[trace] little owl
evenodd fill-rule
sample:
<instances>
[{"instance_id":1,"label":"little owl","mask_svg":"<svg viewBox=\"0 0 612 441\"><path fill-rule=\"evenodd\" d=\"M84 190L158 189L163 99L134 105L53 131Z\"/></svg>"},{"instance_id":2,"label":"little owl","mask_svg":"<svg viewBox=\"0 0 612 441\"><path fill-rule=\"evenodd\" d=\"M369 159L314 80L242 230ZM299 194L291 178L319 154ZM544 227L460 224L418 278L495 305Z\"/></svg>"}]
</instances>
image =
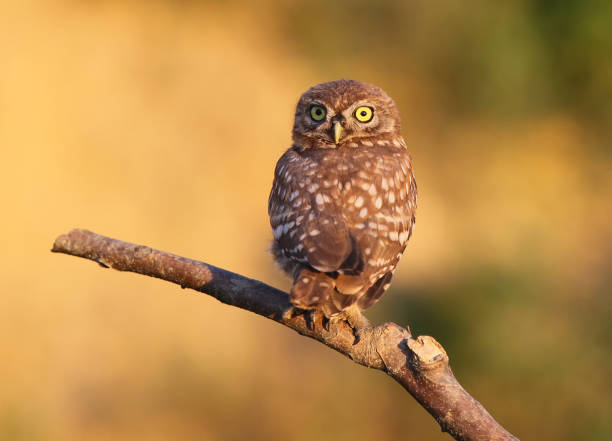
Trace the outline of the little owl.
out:
<instances>
[{"instance_id":1,"label":"little owl","mask_svg":"<svg viewBox=\"0 0 612 441\"><path fill-rule=\"evenodd\" d=\"M307 310L318 309L328 318L347 318L352 325L363 323L361 312L375 303L389 286L394 271L411 235L415 219L417 192L410 157L400 131L400 121L398 111L392 99L377 86L344 79L316 85L302 95L297 105L293 130L293 146L287 150L277 163L268 208L274 238L272 248L276 263L294 279L289 299L298 308Z\"/></svg>"}]
</instances>

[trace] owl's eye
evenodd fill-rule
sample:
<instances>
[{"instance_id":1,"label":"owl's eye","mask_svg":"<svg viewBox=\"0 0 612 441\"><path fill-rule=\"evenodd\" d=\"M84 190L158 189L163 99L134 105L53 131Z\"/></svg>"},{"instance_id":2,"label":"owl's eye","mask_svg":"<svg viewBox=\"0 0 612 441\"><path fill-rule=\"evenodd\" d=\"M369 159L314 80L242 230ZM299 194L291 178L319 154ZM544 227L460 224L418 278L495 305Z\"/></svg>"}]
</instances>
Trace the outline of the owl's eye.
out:
<instances>
[{"instance_id":1,"label":"owl's eye","mask_svg":"<svg viewBox=\"0 0 612 441\"><path fill-rule=\"evenodd\" d=\"M310 109L310 115L313 120L317 122L321 121L325 118L326 114L326 108L320 105L313 105Z\"/></svg>"},{"instance_id":2,"label":"owl's eye","mask_svg":"<svg viewBox=\"0 0 612 441\"><path fill-rule=\"evenodd\" d=\"M368 122L372 119L373 115L373 110L371 107L365 106L361 106L356 109L355 114L355 118L359 121L364 123Z\"/></svg>"}]
</instances>

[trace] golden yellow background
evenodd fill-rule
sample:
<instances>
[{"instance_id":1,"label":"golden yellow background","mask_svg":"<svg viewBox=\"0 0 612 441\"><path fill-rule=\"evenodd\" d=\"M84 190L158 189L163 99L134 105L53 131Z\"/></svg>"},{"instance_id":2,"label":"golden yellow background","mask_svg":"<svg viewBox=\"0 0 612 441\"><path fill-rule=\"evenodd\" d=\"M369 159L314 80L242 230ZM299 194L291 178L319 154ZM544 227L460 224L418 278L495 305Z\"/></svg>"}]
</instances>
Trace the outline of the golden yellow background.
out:
<instances>
[{"instance_id":1,"label":"golden yellow background","mask_svg":"<svg viewBox=\"0 0 612 441\"><path fill-rule=\"evenodd\" d=\"M403 132L413 157L420 195L416 229L391 290L368 314L374 320L410 324L415 333L433 335L447 348L456 377L503 425L522 439L595 441L612 439L612 292L611 261L612 8L608 2L467 2L263 1L1 1L0 5L0 195L3 209L0 266L0 440L313 440L450 440L415 401L383 374L360 367L330 350L266 320L158 280L103 269L90 262L48 252L55 237L77 227L195 258L287 289L290 283L273 265L267 249L270 238L266 205L274 164L289 144L295 102L306 87L345 76L379 85L395 98L402 116Z\"/></svg>"}]
</instances>

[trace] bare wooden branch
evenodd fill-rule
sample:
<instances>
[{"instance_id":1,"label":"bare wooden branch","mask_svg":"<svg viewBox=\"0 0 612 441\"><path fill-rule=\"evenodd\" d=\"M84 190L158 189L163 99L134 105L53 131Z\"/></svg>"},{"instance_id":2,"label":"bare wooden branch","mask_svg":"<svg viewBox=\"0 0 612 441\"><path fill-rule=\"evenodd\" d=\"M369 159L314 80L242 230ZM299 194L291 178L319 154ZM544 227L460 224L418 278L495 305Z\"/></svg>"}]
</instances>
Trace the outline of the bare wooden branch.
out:
<instances>
[{"instance_id":1,"label":"bare wooden branch","mask_svg":"<svg viewBox=\"0 0 612 441\"><path fill-rule=\"evenodd\" d=\"M518 440L494 420L481 404L469 395L455 378L449 366L449 359L444 349L436 340L428 336L412 337L409 330L393 323L385 323L369 329L356 344L352 329L344 322L326 323L320 313L306 314L292 307L287 294L263 283L204 263L134 244L102 236L86 230L76 229L67 234L59 236L54 243L52 251L90 259L105 267L110 267L120 271L128 271L158 278L211 295L223 303L256 313L289 327L301 334L315 339L345 355L359 364L384 371L400 384L435 418L442 428L457 440Z\"/></svg>"}]
</instances>

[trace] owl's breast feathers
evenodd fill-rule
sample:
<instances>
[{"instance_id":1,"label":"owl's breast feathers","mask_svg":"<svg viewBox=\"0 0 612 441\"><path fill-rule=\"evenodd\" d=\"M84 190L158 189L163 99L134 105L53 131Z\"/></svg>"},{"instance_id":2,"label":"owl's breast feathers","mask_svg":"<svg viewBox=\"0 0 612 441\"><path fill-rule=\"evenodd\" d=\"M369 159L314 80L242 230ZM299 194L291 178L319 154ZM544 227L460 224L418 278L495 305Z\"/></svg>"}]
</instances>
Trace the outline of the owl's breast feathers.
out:
<instances>
[{"instance_id":1,"label":"owl's breast feathers","mask_svg":"<svg viewBox=\"0 0 612 441\"><path fill-rule=\"evenodd\" d=\"M350 147L342 147L334 149L289 149L278 161L268 207L274 238L272 249L278 262L295 280L292 296L294 303L300 303L298 297L303 297L303 307L322 307L328 316L357 301L362 310L372 305L386 289L412 231L416 206L416 188L409 155L405 147L389 142L385 145ZM323 284L317 289L313 284Z\"/></svg>"}]
</instances>

